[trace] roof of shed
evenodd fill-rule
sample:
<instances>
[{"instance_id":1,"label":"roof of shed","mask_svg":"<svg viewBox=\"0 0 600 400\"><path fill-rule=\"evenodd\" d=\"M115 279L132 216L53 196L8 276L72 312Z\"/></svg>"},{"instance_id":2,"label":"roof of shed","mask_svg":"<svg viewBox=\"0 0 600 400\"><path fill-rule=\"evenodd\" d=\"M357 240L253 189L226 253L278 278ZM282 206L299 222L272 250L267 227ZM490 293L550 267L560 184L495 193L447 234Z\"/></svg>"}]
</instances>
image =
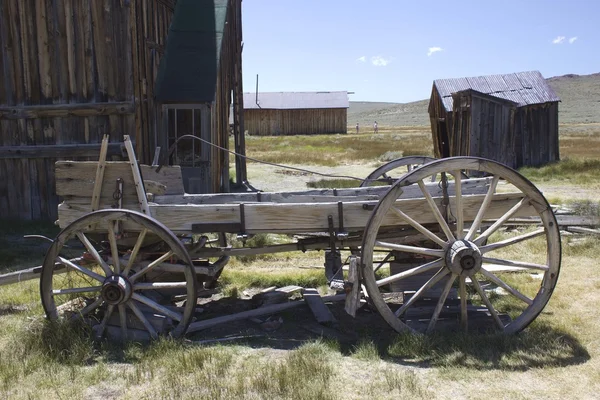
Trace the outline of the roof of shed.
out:
<instances>
[{"instance_id":1,"label":"roof of shed","mask_svg":"<svg viewBox=\"0 0 600 400\"><path fill-rule=\"evenodd\" d=\"M172 21L169 30L165 52L161 59L156 81L155 95L158 101L163 103L178 102L197 103L212 102L215 96L216 84L228 6L229 0L177 0Z\"/></svg>"},{"instance_id":2,"label":"roof of shed","mask_svg":"<svg viewBox=\"0 0 600 400\"><path fill-rule=\"evenodd\" d=\"M256 93L244 93L244 109L319 109L342 108L349 108L348 91L334 91L332 92L259 92L258 97L258 106L256 103Z\"/></svg>"},{"instance_id":3,"label":"roof of shed","mask_svg":"<svg viewBox=\"0 0 600 400\"><path fill-rule=\"evenodd\" d=\"M434 85L443 101L446 111L451 112L453 107L452 93L470 89L499 98L516 102L518 107L534 104L540 104L548 102L556 102L561 100L548 84L539 71L529 71L509 74L463 78L434 80Z\"/></svg>"}]
</instances>

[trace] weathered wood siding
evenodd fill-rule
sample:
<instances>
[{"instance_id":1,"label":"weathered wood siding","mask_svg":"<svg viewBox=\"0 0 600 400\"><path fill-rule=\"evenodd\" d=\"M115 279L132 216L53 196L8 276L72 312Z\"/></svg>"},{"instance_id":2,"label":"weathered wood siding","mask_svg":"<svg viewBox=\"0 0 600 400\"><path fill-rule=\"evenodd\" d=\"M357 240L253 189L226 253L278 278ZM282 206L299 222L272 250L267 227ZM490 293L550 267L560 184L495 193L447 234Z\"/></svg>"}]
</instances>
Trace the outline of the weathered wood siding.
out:
<instances>
[{"instance_id":1,"label":"weathered wood siding","mask_svg":"<svg viewBox=\"0 0 600 400\"><path fill-rule=\"evenodd\" d=\"M241 2L237 0L229 0L226 28L224 32L217 80L215 100L212 109L212 118L213 126L210 142L224 149L229 149L229 117L230 107L233 101L232 92L234 88L238 63L238 51L241 52L241 47L235 42L239 39L241 44L241 27ZM213 193L229 191L229 154L216 147L211 146L210 169L210 186ZM241 74L241 65L238 70Z\"/></svg>"},{"instance_id":2,"label":"weathered wood siding","mask_svg":"<svg viewBox=\"0 0 600 400\"><path fill-rule=\"evenodd\" d=\"M428 109L430 117L432 135L434 155L437 158L449 157L449 141L448 134L452 128L452 112L446 112L444 105L435 87L433 87Z\"/></svg>"},{"instance_id":3,"label":"weathered wood siding","mask_svg":"<svg viewBox=\"0 0 600 400\"><path fill-rule=\"evenodd\" d=\"M518 107L515 103L471 90L460 92L453 94L453 112L447 113L437 91L434 86L430 100L429 109L435 156L439 158L457 156L476 156L492 159L514 168L525 166L539 166L559 160L558 117L558 102L551 102Z\"/></svg>"},{"instance_id":4,"label":"weathered wood siding","mask_svg":"<svg viewBox=\"0 0 600 400\"><path fill-rule=\"evenodd\" d=\"M245 109L244 114L245 128L250 135L278 135L311 134L344 133L347 131L347 108L337 108L335 109L291 109L287 110L265 109Z\"/></svg>"},{"instance_id":5,"label":"weathered wood siding","mask_svg":"<svg viewBox=\"0 0 600 400\"><path fill-rule=\"evenodd\" d=\"M515 141L513 117L516 108L514 103L484 95L479 95L474 92L469 91L465 93L458 93L453 96L453 127L450 137L450 154L457 155L482 157L495 160L511 167L517 167L515 152Z\"/></svg>"},{"instance_id":6,"label":"weathered wood siding","mask_svg":"<svg viewBox=\"0 0 600 400\"><path fill-rule=\"evenodd\" d=\"M560 160L559 148L558 125L558 102L548 103L528 106L519 108L515 116L516 156L517 166L540 166L552 162Z\"/></svg>"},{"instance_id":7,"label":"weathered wood siding","mask_svg":"<svg viewBox=\"0 0 600 400\"><path fill-rule=\"evenodd\" d=\"M144 161L151 157L155 118L152 89L158 62L173 10L174 0L1 0L0 5L0 71L2 75L0 87L0 217L15 217L25 219L55 218L59 199L55 194L54 162L58 159L72 159L74 154L96 158L99 152L99 144L104 134L109 134L111 142L121 142L124 133L135 137L138 155ZM65 145L86 144L87 153L79 148ZM41 153L30 149L41 144L46 150ZM78 153L72 153L73 148L79 149Z\"/></svg>"}]
</instances>

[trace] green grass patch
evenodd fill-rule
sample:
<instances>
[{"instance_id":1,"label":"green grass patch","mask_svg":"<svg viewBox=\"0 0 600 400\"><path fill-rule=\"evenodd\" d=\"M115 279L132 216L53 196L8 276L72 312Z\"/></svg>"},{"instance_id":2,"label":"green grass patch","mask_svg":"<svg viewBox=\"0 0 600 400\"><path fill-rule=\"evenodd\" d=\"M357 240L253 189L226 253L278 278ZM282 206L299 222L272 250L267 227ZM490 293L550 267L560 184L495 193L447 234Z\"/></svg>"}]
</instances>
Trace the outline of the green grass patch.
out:
<instances>
[{"instance_id":1,"label":"green grass patch","mask_svg":"<svg viewBox=\"0 0 600 400\"><path fill-rule=\"evenodd\" d=\"M246 154L251 157L265 161L284 164L309 164L329 166L334 166L346 163L369 161L376 159L399 158L395 155L431 155L433 150L431 136L429 129L423 128L395 128L388 131L376 134L372 133L364 134L308 135L259 137L246 136Z\"/></svg>"},{"instance_id":2,"label":"green grass patch","mask_svg":"<svg viewBox=\"0 0 600 400\"><path fill-rule=\"evenodd\" d=\"M561 161L537 168L530 167L522 168L518 171L534 182L540 182L557 181L569 183L575 185L582 185L587 186L600 184L600 159L567 158Z\"/></svg>"},{"instance_id":3,"label":"green grass patch","mask_svg":"<svg viewBox=\"0 0 600 400\"><path fill-rule=\"evenodd\" d=\"M307 187L312 188L338 188L336 189L343 188L355 188L360 186L361 181L353 179L349 179L337 178L335 179L320 179L315 181L307 182Z\"/></svg>"},{"instance_id":4,"label":"green grass patch","mask_svg":"<svg viewBox=\"0 0 600 400\"><path fill-rule=\"evenodd\" d=\"M352 349L352 357L362 360L367 361L374 361L380 359L379 351L376 345L371 341L362 341Z\"/></svg>"},{"instance_id":5,"label":"green grass patch","mask_svg":"<svg viewBox=\"0 0 600 400\"><path fill-rule=\"evenodd\" d=\"M327 284L327 280L322 269L289 269L282 271L274 271L264 272L256 270L240 269L227 269L226 267L218 282L224 291L241 291L248 288L255 287L269 287L273 286L282 287L290 285L296 285L304 287L319 287Z\"/></svg>"}]
</instances>

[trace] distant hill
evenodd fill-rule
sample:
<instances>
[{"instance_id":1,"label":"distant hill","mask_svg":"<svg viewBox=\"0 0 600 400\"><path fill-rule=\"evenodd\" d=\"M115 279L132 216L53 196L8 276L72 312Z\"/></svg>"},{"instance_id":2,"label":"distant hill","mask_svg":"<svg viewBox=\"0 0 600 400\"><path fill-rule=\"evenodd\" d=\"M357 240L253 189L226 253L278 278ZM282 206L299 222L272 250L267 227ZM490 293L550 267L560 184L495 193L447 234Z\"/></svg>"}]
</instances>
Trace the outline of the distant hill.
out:
<instances>
[{"instance_id":1,"label":"distant hill","mask_svg":"<svg viewBox=\"0 0 600 400\"><path fill-rule=\"evenodd\" d=\"M577 75L571 74L548 78L547 80L549 84L556 92L561 99L559 106L559 123L600 123L600 73L587 75Z\"/></svg>"},{"instance_id":2,"label":"distant hill","mask_svg":"<svg viewBox=\"0 0 600 400\"><path fill-rule=\"evenodd\" d=\"M388 103L366 102L350 102L350 106L348 112L348 126L354 126L357 122L362 126L371 126L376 120L380 126L414 126L429 125L429 116L427 110L429 100L423 100L409 103Z\"/></svg>"},{"instance_id":3,"label":"distant hill","mask_svg":"<svg viewBox=\"0 0 600 400\"><path fill-rule=\"evenodd\" d=\"M600 73L586 75L577 75L571 74L548 78L548 83L556 92L561 99L559 106L559 122L564 123L600 123ZM411 126L430 125L427 107L430 100L426 99L414 102L404 103L358 102L350 102L348 113L348 126L354 126L357 122L362 126L371 126L375 120L382 126Z\"/></svg>"}]
</instances>

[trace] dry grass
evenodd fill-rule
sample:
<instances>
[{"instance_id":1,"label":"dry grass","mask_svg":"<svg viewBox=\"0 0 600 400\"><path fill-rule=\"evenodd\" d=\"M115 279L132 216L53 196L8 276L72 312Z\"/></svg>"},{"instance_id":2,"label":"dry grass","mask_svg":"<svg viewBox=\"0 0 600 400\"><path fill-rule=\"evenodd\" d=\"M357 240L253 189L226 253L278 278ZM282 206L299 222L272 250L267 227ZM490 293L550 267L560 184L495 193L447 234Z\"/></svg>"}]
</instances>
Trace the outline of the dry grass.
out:
<instances>
[{"instance_id":1,"label":"dry grass","mask_svg":"<svg viewBox=\"0 0 600 400\"><path fill-rule=\"evenodd\" d=\"M174 398L247 399L342 399L499 398L595 398L600 391L600 326L597 322L600 299L600 281L598 257L600 241L593 238L578 241L566 236L563 240L563 265L558 285L549 304L529 328L517 336L440 334L429 337L398 335L389 346L374 341L372 337L363 337L347 351L334 344L319 341L304 343L292 351L248 345L226 346L195 346L182 341L162 340L149 345L94 343L84 331L43 323L36 281L0 288L0 398L21 399L107 398L152 399ZM339 135L332 137L307 137L251 138L248 153L259 158L270 153L275 159L291 157L294 163L306 164L305 154L321 145L328 150L315 152L314 163L366 161L376 164L390 151L408 152L430 147L429 131L399 129L378 135ZM297 252L232 262L222 276L222 287L232 295L248 287L295 284L315 287L325 283L322 269L298 268L323 265L323 253L302 253ZM562 153L572 160L544 170L527 172L534 181L545 177L557 183L570 175L583 174L594 181L598 166L591 148L597 145L595 132L586 143L585 135L571 132ZM543 260L544 245L536 239L515 247L504 256L517 259L522 254ZM506 280L527 291L528 278L514 274L502 276ZM3 246L4 252L19 262L23 252ZM265 245L282 239L258 237L255 245ZM598 210L596 202L585 210ZM490 240L501 240L500 234Z\"/></svg>"},{"instance_id":2,"label":"dry grass","mask_svg":"<svg viewBox=\"0 0 600 400\"><path fill-rule=\"evenodd\" d=\"M370 160L376 160L387 161L390 156L389 152L394 151L396 157L412 155L432 155L432 148L431 135L428 127L412 127L408 128L399 128L381 129L378 134L371 133L357 134L277 136L261 137L246 136L246 152L248 156L265 161L284 164L308 164L330 166Z\"/></svg>"}]
</instances>

